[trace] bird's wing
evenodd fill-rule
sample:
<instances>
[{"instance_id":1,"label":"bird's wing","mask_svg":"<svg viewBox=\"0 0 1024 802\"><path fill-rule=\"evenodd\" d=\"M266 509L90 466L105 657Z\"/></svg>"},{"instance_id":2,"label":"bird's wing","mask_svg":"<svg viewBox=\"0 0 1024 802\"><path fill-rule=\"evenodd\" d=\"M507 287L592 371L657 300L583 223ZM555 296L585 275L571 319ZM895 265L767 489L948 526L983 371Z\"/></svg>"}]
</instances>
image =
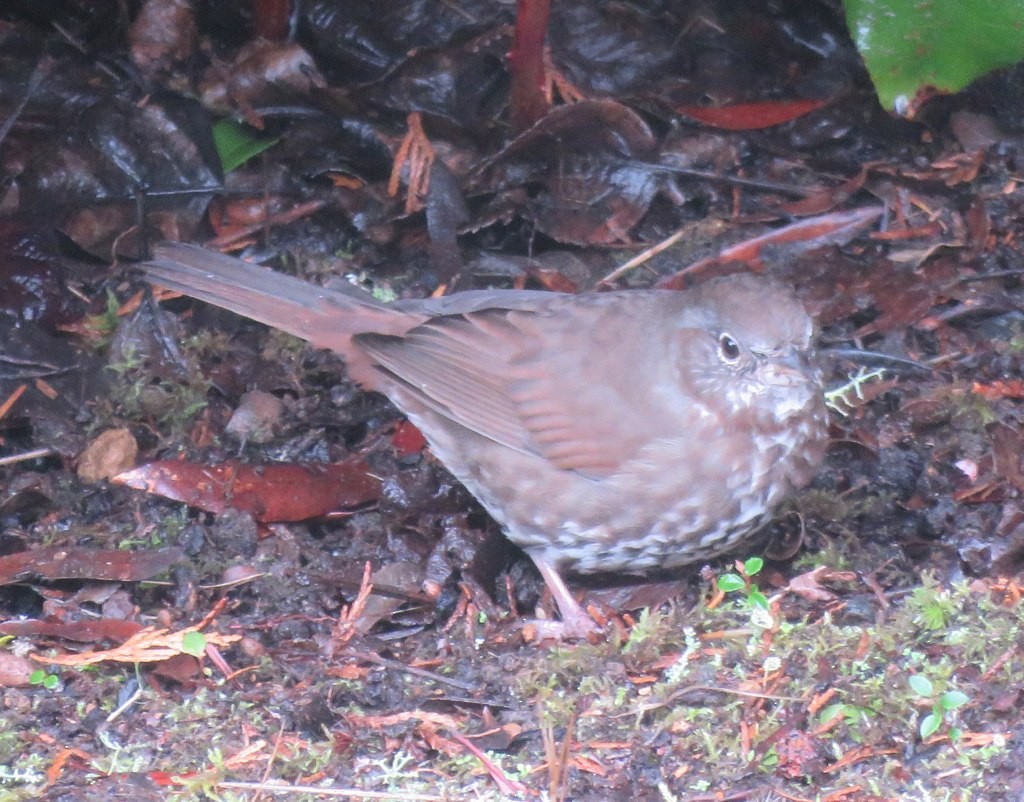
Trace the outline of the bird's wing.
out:
<instances>
[{"instance_id":1,"label":"bird's wing","mask_svg":"<svg viewBox=\"0 0 1024 802\"><path fill-rule=\"evenodd\" d=\"M543 456L561 468L600 478L611 474L653 440L668 437L663 428L674 425L661 414L665 393L651 393L648 385L664 381L664 354L657 354L659 344L638 331L622 337L623 329L643 327L644 301L637 293L617 293L555 302L537 311L489 309L435 318L412 329L404 336L361 334L354 339L385 376L386 391L411 411L419 404L461 426L517 451ZM617 305L617 310L605 326L607 315Z\"/></svg>"}]
</instances>

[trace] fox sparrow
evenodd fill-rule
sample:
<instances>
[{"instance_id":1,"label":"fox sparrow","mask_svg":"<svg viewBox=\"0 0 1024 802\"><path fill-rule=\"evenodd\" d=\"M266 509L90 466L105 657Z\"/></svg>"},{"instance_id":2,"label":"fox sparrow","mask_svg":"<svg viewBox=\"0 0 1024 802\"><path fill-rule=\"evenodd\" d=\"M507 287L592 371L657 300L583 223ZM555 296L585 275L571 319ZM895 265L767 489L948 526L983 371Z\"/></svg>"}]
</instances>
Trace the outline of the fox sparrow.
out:
<instances>
[{"instance_id":1,"label":"fox sparrow","mask_svg":"<svg viewBox=\"0 0 1024 802\"><path fill-rule=\"evenodd\" d=\"M763 277L743 275L714 279L686 292L628 291L577 295L515 290L473 291L445 297L384 305L354 288L327 290L271 270L191 246L171 244L158 247L155 260L143 266L150 280L342 353L354 380L385 394L421 429L434 452L534 560L559 605L564 636L592 632L595 624L570 594L558 572L640 571L699 562L734 548L762 526L786 494L810 481L824 450L827 423L819 372L813 362L811 319L791 291Z\"/></svg>"}]
</instances>

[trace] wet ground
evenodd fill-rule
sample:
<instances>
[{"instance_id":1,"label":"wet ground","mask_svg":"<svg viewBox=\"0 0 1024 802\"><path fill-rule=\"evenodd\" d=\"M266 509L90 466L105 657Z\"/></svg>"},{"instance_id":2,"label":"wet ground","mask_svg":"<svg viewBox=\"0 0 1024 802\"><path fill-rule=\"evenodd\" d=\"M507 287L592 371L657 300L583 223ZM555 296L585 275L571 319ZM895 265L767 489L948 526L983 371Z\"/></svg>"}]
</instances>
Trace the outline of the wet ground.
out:
<instances>
[{"instance_id":1,"label":"wet ground","mask_svg":"<svg viewBox=\"0 0 1024 802\"><path fill-rule=\"evenodd\" d=\"M159 21L114 4L71 4L50 16L13 9L0 20L4 175L0 306L0 799L255 799L273 783L297 800L371 791L388 799L736 800L1015 800L1021 798L1020 571L1024 548L1022 212L1020 70L992 74L957 96L933 98L911 122L882 111L834 6L823 4L557 4L548 31L551 104L518 93L509 63L514 7L484 0L454 5L406 3L354 12L315 2L299 13L294 44L276 44L275 17L209 4L169 4ZM342 359L188 299L151 295L131 263L157 239L189 240L262 260L312 281L351 280L387 299L488 286L578 290L691 283L734 270L761 270L793 285L819 324L822 348L870 349L888 360L827 356L832 440L823 470L763 538L734 557L767 560L723 594L718 579L737 570L731 558L654 577L604 576L571 582L606 626L598 643L534 643L523 622L554 611L534 570L386 400L349 383ZM224 175L228 148L259 151Z\"/></svg>"}]
</instances>

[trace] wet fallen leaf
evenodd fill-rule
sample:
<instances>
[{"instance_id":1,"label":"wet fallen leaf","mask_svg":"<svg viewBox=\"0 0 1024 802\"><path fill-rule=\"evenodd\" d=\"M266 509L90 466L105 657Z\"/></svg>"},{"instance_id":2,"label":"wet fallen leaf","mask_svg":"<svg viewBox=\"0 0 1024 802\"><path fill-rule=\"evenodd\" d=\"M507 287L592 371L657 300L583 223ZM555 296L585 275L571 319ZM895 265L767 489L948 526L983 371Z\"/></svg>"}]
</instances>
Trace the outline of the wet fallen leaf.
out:
<instances>
[{"instance_id":1,"label":"wet fallen leaf","mask_svg":"<svg viewBox=\"0 0 1024 802\"><path fill-rule=\"evenodd\" d=\"M209 512L220 513L230 508L247 512L260 522L290 522L310 519L372 503L379 498L381 485L365 463L358 461L320 465L277 464L256 466L230 461L216 466L180 461L157 461L114 477L113 482L182 502Z\"/></svg>"},{"instance_id":2,"label":"wet fallen leaf","mask_svg":"<svg viewBox=\"0 0 1024 802\"><path fill-rule=\"evenodd\" d=\"M680 289L685 286L686 277L718 265L733 263L744 263L756 270L763 270L763 263L768 255L776 262L795 256L801 253L831 245L840 245L846 243L880 216L884 211L881 206L832 213L811 217L748 239L722 250L717 256L693 263L679 271L660 280L656 286L661 289Z\"/></svg>"},{"instance_id":3,"label":"wet fallen leaf","mask_svg":"<svg viewBox=\"0 0 1024 802\"><path fill-rule=\"evenodd\" d=\"M822 586L821 582L827 580L842 582L852 582L856 580L856 573L849 571L839 571L823 566L811 570L795 577L787 584L787 589L800 597L810 601L830 601L836 598L836 594Z\"/></svg>"},{"instance_id":4,"label":"wet fallen leaf","mask_svg":"<svg viewBox=\"0 0 1024 802\"><path fill-rule=\"evenodd\" d=\"M750 130L766 128L784 123L800 117L825 105L826 100L792 100L794 101L744 103L715 107L705 107L688 105L677 107L677 111L691 118L707 125L728 130Z\"/></svg>"},{"instance_id":5,"label":"wet fallen leaf","mask_svg":"<svg viewBox=\"0 0 1024 802\"><path fill-rule=\"evenodd\" d=\"M864 207L859 209L830 213L804 219L757 237L752 238L722 251L719 258L724 261L741 261L757 263L763 259L765 249L770 246L778 247L789 246L795 253L829 245L844 244L883 214L884 209L880 207Z\"/></svg>"},{"instance_id":6,"label":"wet fallen leaf","mask_svg":"<svg viewBox=\"0 0 1024 802\"><path fill-rule=\"evenodd\" d=\"M82 643L92 643L100 641L123 642L143 628L138 623L117 619L101 619L96 621L90 620L69 621L29 620L6 621L0 624L0 634L20 637L39 636L69 640Z\"/></svg>"},{"instance_id":7,"label":"wet fallen leaf","mask_svg":"<svg viewBox=\"0 0 1024 802\"><path fill-rule=\"evenodd\" d=\"M50 547L21 552L0 557L0 585L34 579L92 579L126 581L140 581L165 571L182 557L182 551L177 548L132 551L93 549L81 547Z\"/></svg>"},{"instance_id":8,"label":"wet fallen leaf","mask_svg":"<svg viewBox=\"0 0 1024 802\"><path fill-rule=\"evenodd\" d=\"M159 663L152 669L155 674L178 683L183 684L201 676L202 666L198 659L190 654L180 654L169 658Z\"/></svg>"},{"instance_id":9,"label":"wet fallen leaf","mask_svg":"<svg viewBox=\"0 0 1024 802\"><path fill-rule=\"evenodd\" d=\"M257 106L274 104L283 97L296 98L326 86L326 81L319 72L311 55L297 43L279 44L255 39L239 49L230 65L218 61L206 71L201 84L201 93L205 106L227 113L239 110L247 123L257 128L263 128L262 119L255 110Z\"/></svg>"},{"instance_id":10,"label":"wet fallen leaf","mask_svg":"<svg viewBox=\"0 0 1024 802\"><path fill-rule=\"evenodd\" d=\"M526 200L527 211L538 229L565 243L609 245L628 241L630 229L644 216L660 184L653 161L656 139L644 119L624 105L611 101L586 101L556 108L480 167L475 191L501 191L498 201L522 202L519 192L526 183L536 188Z\"/></svg>"},{"instance_id":11,"label":"wet fallen leaf","mask_svg":"<svg viewBox=\"0 0 1024 802\"><path fill-rule=\"evenodd\" d=\"M396 561L384 565L372 574L372 586L382 584L414 594L419 592L424 573L423 568L416 564L404 561ZM403 598L375 594L371 591L360 613L353 623L356 630L361 633L367 633L381 620L389 616L406 602Z\"/></svg>"}]
</instances>

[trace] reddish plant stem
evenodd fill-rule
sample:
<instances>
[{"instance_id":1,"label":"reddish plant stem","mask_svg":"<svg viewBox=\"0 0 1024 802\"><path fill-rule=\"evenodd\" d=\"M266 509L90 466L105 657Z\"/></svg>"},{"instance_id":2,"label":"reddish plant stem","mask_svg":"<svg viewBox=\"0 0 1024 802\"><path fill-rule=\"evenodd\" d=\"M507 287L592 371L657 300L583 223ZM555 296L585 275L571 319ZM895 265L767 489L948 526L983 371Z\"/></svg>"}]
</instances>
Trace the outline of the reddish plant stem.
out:
<instances>
[{"instance_id":1,"label":"reddish plant stem","mask_svg":"<svg viewBox=\"0 0 1024 802\"><path fill-rule=\"evenodd\" d=\"M550 0L518 0L514 44L509 56L509 64L511 76L510 121L514 132L518 133L530 127L546 113L549 104L544 92L545 69L544 64L544 45L550 9Z\"/></svg>"}]
</instances>

